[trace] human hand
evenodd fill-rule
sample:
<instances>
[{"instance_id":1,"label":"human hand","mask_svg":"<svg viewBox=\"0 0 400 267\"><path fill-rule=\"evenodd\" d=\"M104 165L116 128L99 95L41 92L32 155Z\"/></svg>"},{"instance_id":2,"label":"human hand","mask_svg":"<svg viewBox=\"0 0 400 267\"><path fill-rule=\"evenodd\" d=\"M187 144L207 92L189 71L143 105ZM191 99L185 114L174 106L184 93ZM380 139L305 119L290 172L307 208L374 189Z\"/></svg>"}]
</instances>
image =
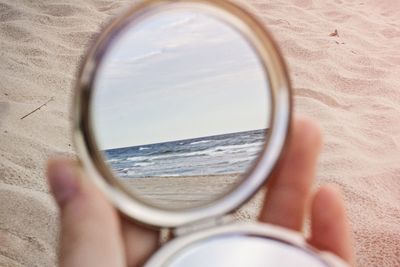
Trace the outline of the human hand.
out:
<instances>
[{"instance_id":1,"label":"human hand","mask_svg":"<svg viewBox=\"0 0 400 267\"><path fill-rule=\"evenodd\" d=\"M60 209L61 234L59 252L59 267L97 266L106 266L124 267L129 266L141 266L150 255L157 249L159 240L159 232L139 226L119 213L99 190L87 179L81 179L84 175L75 162L63 159L54 159L49 161L48 168L48 179L51 190ZM302 230L307 210L311 210L311 235L308 241L312 245L321 250L332 252L351 264L353 263L350 229L346 217L342 199L337 189L331 186L323 186L312 196L311 188L315 175L315 168L321 145L321 135L317 126L312 122L306 119L298 119L294 121L288 147L282 159L272 175L259 220L268 223L277 225L298 231Z\"/></svg>"}]
</instances>

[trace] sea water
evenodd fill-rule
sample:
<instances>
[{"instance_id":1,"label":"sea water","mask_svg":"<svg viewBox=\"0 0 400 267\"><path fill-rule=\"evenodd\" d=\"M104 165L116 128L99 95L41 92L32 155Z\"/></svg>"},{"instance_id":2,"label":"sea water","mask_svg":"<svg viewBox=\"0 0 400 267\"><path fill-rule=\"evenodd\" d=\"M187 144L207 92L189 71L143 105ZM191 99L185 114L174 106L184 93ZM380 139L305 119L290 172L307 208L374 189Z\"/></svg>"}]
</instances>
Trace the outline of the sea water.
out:
<instances>
[{"instance_id":1,"label":"sea water","mask_svg":"<svg viewBox=\"0 0 400 267\"><path fill-rule=\"evenodd\" d=\"M189 139L153 144L112 149L103 151L109 163L114 171L121 177L132 178L155 177L178 176L214 175L227 174L236 174L245 172L257 157L263 146L266 136L267 129L257 130L233 133Z\"/></svg>"}]
</instances>

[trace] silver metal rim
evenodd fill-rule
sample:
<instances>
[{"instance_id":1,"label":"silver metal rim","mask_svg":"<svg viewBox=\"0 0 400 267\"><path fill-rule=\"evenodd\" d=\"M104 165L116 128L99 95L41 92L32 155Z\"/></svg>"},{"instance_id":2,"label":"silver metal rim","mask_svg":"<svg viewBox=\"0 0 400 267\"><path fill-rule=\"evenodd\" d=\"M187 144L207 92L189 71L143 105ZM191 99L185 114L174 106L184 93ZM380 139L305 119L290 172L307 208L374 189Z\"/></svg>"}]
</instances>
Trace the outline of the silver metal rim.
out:
<instances>
[{"instance_id":1,"label":"silver metal rim","mask_svg":"<svg viewBox=\"0 0 400 267\"><path fill-rule=\"evenodd\" d=\"M103 32L92 47L83 63L77 79L76 89L73 104L73 139L81 163L87 174L123 213L143 224L159 227L175 227L201 220L218 216L235 210L253 195L265 182L275 166L284 148L289 130L291 118L291 88L285 64L271 36L257 19L242 7L229 1L223 0L147 0L131 7L125 14L116 18ZM217 15L237 28L248 40L252 44L259 56L268 76L269 80L272 99L271 126L267 143L255 166L248 173L247 178L242 181L240 185L220 199L206 206L179 211L165 210L149 205L125 190L106 166L97 148L90 120L90 100L97 67L115 32L119 30L128 22L134 21L149 12L163 8L182 8L180 7L200 9Z\"/></svg>"}]
</instances>

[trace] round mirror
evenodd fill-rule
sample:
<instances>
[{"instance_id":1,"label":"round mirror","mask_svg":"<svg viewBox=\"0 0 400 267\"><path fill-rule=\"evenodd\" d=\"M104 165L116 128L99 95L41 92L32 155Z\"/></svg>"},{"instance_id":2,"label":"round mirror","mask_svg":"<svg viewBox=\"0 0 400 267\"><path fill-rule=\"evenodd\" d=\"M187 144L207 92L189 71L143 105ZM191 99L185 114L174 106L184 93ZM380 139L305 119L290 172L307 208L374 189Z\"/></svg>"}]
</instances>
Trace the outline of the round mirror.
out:
<instances>
[{"instance_id":1,"label":"round mirror","mask_svg":"<svg viewBox=\"0 0 400 267\"><path fill-rule=\"evenodd\" d=\"M284 64L272 40L260 22L243 8L229 1L197 0L164 1L160 0L147 0L131 7L126 13L119 16L104 29L88 53L78 77L74 111L74 138L79 157L88 175L124 213L142 222L157 226L172 227L223 214L233 210L253 195L265 182L279 158L287 136L291 112L290 87Z\"/></svg>"},{"instance_id":2,"label":"round mirror","mask_svg":"<svg viewBox=\"0 0 400 267\"><path fill-rule=\"evenodd\" d=\"M125 188L152 205L166 209L179 209L203 206L223 196L238 184L254 163L264 146L269 126L271 107L267 76L256 52L239 31L226 23L210 15L190 10L160 11L139 21L127 25L116 34L105 53L96 75L91 110L93 127L97 145L114 174Z\"/></svg>"}]
</instances>

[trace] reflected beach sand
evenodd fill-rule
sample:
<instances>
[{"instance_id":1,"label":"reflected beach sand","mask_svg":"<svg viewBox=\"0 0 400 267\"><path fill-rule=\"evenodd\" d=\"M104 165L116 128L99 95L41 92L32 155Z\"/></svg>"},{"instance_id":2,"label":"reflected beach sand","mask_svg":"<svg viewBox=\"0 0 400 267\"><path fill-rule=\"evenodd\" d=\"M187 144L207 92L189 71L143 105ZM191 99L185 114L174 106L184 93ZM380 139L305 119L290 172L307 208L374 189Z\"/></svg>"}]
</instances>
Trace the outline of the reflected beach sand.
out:
<instances>
[{"instance_id":1,"label":"reflected beach sand","mask_svg":"<svg viewBox=\"0 0 400 267\"><path fill-rule=\"evenodd\" d=\"M161 208L177 210L187 208L191 208L201 206L211 202L221 197L221 192L226 192L235 187L240 182L241 174L231 174L229 175L215 175L193 176L163 177L131 178L127 178L121 179L121 182L133 191L150 203Z\"/></svg>"}]
</instances>

